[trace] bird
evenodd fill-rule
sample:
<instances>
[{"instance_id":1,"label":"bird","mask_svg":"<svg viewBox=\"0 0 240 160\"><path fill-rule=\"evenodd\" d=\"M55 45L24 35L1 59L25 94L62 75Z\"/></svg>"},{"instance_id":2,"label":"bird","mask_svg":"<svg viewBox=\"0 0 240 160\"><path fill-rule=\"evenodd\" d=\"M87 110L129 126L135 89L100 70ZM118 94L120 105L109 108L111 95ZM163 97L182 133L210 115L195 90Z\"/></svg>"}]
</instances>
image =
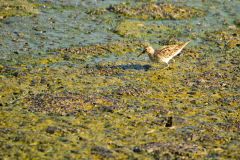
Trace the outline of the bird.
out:
<instances>
[{"instance_id":1,"label":"bird","mask_svg":"<svg viewBox=\"0 0 240 160\"><path fill-rule=\"evenodd\" d=\"M181 52L184 47L191 41L186 41L188 42L183 42L176 44L172 45L168 45L161 48L162 49L154 50L153 46L147 45L145 48L138 56L138 57L145 53L147 53L149 57L152 62L165 62L167 65L168 66L164 68L168 68L169 66L169 61L172 59Z\"/></svg>"}]
</instances>

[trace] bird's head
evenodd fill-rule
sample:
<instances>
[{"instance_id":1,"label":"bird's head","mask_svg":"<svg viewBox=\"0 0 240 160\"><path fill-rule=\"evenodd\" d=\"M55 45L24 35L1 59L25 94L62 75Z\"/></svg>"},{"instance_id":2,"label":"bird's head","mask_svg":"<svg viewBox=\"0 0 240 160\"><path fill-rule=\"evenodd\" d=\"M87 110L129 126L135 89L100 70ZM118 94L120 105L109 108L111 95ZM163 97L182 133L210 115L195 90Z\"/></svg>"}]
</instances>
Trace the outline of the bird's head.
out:
<instances>
[{"instance_id":1,"label":"bird's head","mask_svg":"<svg viewBox=\"0 0 240 160\"><path fill-rule=\"evenodd\" d=\"M138 57L141 56L141 55L146 53L149 54L153 55L154 53L154 51L153 46L152 48L149 44L147 47L146 45L144 49L138 56Z\"/></svg>"}]
</instances>

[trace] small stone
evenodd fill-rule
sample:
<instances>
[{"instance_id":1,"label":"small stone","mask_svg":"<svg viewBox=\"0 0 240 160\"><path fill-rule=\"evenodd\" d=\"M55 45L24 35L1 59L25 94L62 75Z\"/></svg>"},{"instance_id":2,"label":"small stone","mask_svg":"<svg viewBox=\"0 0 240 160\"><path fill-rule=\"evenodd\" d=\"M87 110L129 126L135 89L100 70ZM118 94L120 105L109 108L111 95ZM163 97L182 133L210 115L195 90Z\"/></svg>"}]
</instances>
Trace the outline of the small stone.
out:
<instances>
[{"instance_id":1,"label":"small stone","mask_svg":"<svg viewBox=\"0 0 240 160\"><path fill-rule=\"evenodd\" d=\"M118 107L116 106L103 106L103 108L102 106L100 110L104 112L108 112L113 113L116 108Z\"/></svg>"},{"instance_id":2,"label":"small stone","mask_svg":"<svg viewBox=\"0 0 240 160\"><path fill-rule=\"evenodd\" d=\"M70 56L65 54L63 57L63 59L67 61L70 60Z\"/></svg>"},{"instance_id":3,"label":"small stone","mask_svg":"<svg viewBox=\"0 0 240 160\"><path fill-rule=\"evenodd\" d=\"M133 152L138 153L142 152L141 151L140 147L136 146L133 148Z\"/></svg>"},{"instance_id":4,"label":"small stone","mask_svg":"<svg viewBox=\"0 0 240 160\"><path fill-rule=\"evenodd\" d=\"M168 117L167 120L167 124L166 122L165 127L172 127L173 123L173 117Z\"/></svg>"},{"instance_id":5,"label":"small stone","mask_svg":"<svg viewBox=\"0 0 240 160\"><path fill-rule=\"evenodd\" d=\"M46 132L50 134L54 134L56 132L57 128L57 127L52 126L48 126L48 129L47 127Z\"/></svg>"}]
</instances>

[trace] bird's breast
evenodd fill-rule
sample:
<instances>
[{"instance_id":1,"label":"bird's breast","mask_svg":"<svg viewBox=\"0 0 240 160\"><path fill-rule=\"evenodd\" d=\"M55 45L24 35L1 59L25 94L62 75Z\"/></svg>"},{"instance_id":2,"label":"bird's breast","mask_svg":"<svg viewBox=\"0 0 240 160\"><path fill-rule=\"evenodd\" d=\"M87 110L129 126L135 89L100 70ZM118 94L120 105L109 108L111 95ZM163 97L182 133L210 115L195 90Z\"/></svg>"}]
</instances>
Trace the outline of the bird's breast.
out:
<instances>
[{"instance_id":1,"label":"bird's breast","mask_svg":"<svg viewBox=\"0 0 240 160\"><path fill-rule=\"evenodd\" d=\"M153 62L159 62L159 58L153 55L148 55L150 60Z\"/></svg>"}]
</instances>

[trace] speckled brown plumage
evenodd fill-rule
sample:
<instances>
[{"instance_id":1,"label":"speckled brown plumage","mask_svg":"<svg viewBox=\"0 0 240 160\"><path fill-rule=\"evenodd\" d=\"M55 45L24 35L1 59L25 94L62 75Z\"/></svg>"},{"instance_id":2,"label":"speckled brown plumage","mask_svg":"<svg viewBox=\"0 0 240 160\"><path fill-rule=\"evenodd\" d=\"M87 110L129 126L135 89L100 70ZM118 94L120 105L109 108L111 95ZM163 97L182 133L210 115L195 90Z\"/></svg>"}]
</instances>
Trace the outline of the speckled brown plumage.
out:
<instances>
[{"instance_id":1,"label":"speckled brown plumage","mask_svg":"<svg viewBox=\"0 0 240 160\"><path fill-rule=\"evenodd\" d=\"M145 49L139 56L144 53L147 53L151 61L156 62L163 62L167 63L167 64L169 67L168 63L172 58L179 54L182 50L190 41L186 42L173 45L169 45L165 46L162 48L158 50L154 50L151 46L147 46Z\"/></svg>"}]
</instances>

